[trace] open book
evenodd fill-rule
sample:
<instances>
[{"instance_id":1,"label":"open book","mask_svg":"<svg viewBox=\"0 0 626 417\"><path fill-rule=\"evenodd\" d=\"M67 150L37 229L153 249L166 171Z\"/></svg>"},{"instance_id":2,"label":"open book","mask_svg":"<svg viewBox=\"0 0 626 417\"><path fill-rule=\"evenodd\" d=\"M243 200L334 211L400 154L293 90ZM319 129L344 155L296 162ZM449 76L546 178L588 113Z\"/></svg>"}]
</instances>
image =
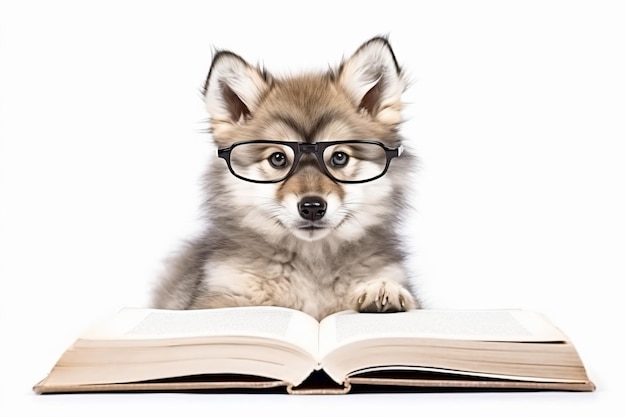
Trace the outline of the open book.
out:
<instances>
[{"instance_id":1,"label":"open book","mask_svg":"<svg viewBox=\"0 0 626 417\"><path fill-rule=\"evenodd\" d=\"M36 393L62 393L108 391L165 391L186 390L280 388L290 393L345 393L351 390L383 390L480 389L593 391L594 387L573 345L561 331L540 314L522 310L417 310L399 313L359 313L348 311L331 315L320 322L300 311L277 307L238 307L206 310L184 310L124 309L87 331L64 353L45 379L33 387Z\"/></svg>"}]
</instances>

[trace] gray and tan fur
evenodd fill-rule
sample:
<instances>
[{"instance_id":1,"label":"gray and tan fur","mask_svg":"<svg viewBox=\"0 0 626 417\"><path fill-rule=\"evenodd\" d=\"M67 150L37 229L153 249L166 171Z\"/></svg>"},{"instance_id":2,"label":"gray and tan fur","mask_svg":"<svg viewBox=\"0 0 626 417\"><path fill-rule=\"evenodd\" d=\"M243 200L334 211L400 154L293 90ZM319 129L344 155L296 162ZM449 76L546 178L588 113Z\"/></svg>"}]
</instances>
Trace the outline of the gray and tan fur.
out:
<instances>
[{"instance_id":1,"label":"gray and tan fur","mask_svg":"<svg viewBox=\"0 0 626 417\"><path fill-rule=\"evenodd\" d=\"M165 273L155 289L153 307L170 309L190 309L256 305L283 306L301 310L319 319L335 312L350 309L365 312L401 311L420 307L409 283L397 228L406 204L406 192L415 159L406 152L392 160L388 173L377 180L360 184L340 184L327 177L315 162L304 157L294 175L279 183L260 184L243 181L232 175L223 160L214 157L205 177L206 193L205 215L208 221L206 231L183 247L167 264ZM212 137L217 147L224 148L242 140L265 139L305 142L330 140L371 139L396 148L403 141L397 130L402 120L401 95L407 86L387 38L377 37L365 43L335 70L279 78L250 65L239 56L227 51L216 52L205 86L205 100L210 119ZM309 196L323 197L327 204L326 212L314 227L307 227L297 208L299 200Z\"/></svg>"}]
</instances>

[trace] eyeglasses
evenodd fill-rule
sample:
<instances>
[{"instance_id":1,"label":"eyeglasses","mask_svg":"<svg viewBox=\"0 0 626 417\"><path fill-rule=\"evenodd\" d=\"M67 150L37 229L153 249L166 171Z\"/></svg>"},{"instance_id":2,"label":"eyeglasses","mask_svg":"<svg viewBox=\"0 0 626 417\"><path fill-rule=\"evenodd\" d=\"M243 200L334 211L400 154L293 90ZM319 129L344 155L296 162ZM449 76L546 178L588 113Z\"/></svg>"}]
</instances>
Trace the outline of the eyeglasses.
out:
<instances>
[{"instance_id":1,"label":"eyeglasses","mask_svg":"<svg viewBox=\"0 0 626 417\"><path fill-rule=\"evenodd\" d=\"M258 183L275 183L285 180L294 173L304 153L314 154L320 166L327 176L340 183L361 183L371 181L381 177L387 172L391 159L401 155L404 147L391 148L379 142L363 140L343 141L329 141L313 143L306 143L263 140L240 141L227 148L218 150L218 157L225 160L231 173L236 177L246 181Z\"/></svg>"}]
</instances>

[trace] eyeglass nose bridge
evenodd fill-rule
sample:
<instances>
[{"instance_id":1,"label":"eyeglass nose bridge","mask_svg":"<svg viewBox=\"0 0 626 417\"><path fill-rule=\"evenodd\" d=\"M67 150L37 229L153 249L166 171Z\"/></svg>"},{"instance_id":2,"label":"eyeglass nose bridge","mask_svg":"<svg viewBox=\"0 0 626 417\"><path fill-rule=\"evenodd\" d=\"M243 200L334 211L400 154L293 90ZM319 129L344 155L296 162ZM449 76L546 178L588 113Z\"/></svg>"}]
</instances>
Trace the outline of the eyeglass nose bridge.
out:
<instances>
[{"instance_id":1,"label":"eyeglass nose bridge","mask_svg":"<svg viewBox=\"0 0 626 417\"><path fill-rule=\"evenodd\" d=\"M317 153L319 148L318 144L316 143L301 143L300 142L299 147L300 152L313 153Z\"/></svg>"},{"instance_id":2,"label":"eyeglass nose bridge","mask_svg":"<svg viewBox=\"0 0 626 417\"><path fill-rule=\"evenodd\" d=\"M302 157L306 154L310 154L319 166L319 168L323 173L329 177L334 180L335 179L331 176L326 167L321 152L327 147L322 146L318 143L297 143L297 153L295 162L293 168L292 172L287 176L289 177L294 173L300 168L301 164Z\"/></svg>"}]
</instances>

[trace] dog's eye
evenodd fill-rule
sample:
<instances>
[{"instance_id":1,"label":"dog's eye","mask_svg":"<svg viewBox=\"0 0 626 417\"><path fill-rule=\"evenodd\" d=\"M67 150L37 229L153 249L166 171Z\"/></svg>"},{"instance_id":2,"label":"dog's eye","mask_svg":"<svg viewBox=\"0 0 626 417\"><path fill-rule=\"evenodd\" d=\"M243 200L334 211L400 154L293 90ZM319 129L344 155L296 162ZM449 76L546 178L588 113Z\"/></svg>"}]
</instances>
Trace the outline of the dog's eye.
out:
<instances>
[{"instance_id":1,"label":"dog's eye","mask_svg":"<svg viewBox=\"0 0 626 417\"><path fill-rule=\"evenodd\" d=\"M285 154L281 152L274 152L268 159L273 168L284 168L287 164L287 158Z\"/></svg>"},{"instance_id":2,"label":"dog's eye","mask_svg":"<svg viewBox=\"0 0 626 417\"><path fill-rule=\"evenodd\" d=\"M349 159L349 155L344 152L334 152L331 158L331 163L333 167L341 167L346 165Z\"/></svg>"}]
</instances>

